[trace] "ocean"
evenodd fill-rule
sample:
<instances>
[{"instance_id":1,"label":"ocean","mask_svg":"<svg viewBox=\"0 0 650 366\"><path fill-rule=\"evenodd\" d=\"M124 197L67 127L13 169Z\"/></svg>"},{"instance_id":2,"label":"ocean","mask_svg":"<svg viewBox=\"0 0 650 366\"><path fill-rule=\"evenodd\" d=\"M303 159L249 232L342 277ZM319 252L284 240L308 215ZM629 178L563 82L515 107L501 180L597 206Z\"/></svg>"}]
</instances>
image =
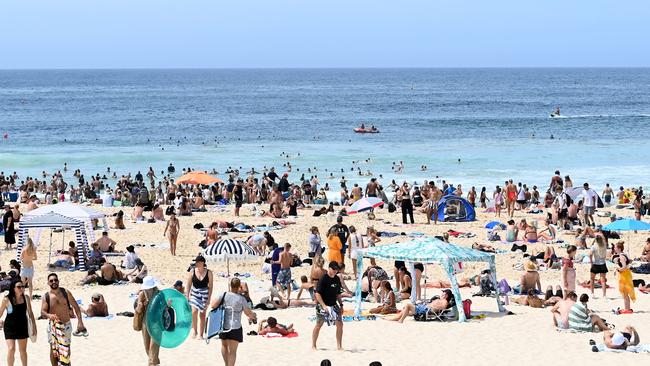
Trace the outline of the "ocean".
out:
<instances>
[{"instance_id":1,"label":"ocean","mask_svg":"<svg viewBox=\"0 0 650 366\"><path fill-rule=\"evenodd\" d=\"M7 135L0 142L0 170L6 173L17 171L21 177L59 170L67 163L69 177L75 168L87 175L106 172L107 166L119 174L145 172L150 165L159 173L172 162L180 173L182 167L223 172L230 166L244 170L274 166L282 173L288 160L292 163L292 178L315 175L336 188L342 174L350 181L367 182L368 176L359 176L356 169L382 176L386 185L390 179L416 181L436 177L467 186L487 186L489 191L507 179L545 187L556 168L571 176L576 185L586 181L599 188L608 182L615 186L647 185L650 180L648 144L650 137L650 69L566 69L258 69L150 70L0 70L0 130ZM379 134L356 134L352 130L362 122L379 128ZM393 163L404 162L404 172L392 172ZM548 115L559 105L563 117L552 118ZM336 180L325 180L333 172Z\"/></svg>"}]
</instances>

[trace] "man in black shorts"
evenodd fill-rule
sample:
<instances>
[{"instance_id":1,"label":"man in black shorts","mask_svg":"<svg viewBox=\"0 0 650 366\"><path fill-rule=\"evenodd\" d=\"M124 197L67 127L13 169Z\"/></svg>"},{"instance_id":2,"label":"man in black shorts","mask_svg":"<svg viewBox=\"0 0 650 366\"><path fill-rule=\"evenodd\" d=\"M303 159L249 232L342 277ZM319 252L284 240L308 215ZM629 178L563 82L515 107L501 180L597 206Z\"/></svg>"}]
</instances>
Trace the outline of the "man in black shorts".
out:
<instances>
[{"instance_id":1,"label":"man in black shorts","mask_svg":"<svg viewBox=\"0 0 650 366\"><path fill-rule=\"evenodd\" d=\"M343 324L342 320L343 306L341 295L341 283L337 274L340 269L337 263L333 261L329 263L328 271L319 281L316 288L315 298L317 302L316 311L317 321L312 333L312 349L317 350L316 344L322 324L327 321L328 325L335 322L336 328L336 333L337 349L342 351L342 344Z\"/></svg>"}]
</instances>

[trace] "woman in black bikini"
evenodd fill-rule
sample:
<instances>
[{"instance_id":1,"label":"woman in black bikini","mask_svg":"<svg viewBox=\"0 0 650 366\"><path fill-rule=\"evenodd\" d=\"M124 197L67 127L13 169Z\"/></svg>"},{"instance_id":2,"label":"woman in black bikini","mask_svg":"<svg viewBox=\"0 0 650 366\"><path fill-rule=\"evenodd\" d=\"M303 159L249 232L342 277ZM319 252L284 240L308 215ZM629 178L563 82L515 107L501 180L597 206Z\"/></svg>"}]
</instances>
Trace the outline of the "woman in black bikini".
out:
<instances>
[{"instance_id":1,"label":"woman in black bikini","mask_svg":"<svg viewBox=\"0 0 650 366\"><path fill-rule=\"evenodd\" d=\"M408 299L411 297L412 283L412 278L410 273L405 267L401 267L399 270L401 279L402 289L400 293L400 296L402 300Z\"/></svg>"}]
</instances>

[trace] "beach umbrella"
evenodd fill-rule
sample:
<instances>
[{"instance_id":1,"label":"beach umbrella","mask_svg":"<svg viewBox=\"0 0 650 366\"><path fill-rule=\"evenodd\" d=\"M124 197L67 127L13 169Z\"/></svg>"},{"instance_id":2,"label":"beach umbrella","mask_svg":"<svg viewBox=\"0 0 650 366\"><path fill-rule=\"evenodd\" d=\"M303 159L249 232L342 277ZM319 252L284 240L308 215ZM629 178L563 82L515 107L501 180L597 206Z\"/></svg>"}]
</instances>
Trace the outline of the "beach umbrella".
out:
<instances>
[{"instance_id":1,"label":"beach umbrella","mask_svg":"<svg viewBox=\"0 0 650 366\"><path fill-rule=\"evenodd\" d=\"M631 219L621 219L612 222L602 227L603 230L610 231L645 231L650 230L650 223L645 223L647 222Z\"/></svg>"},{"instance_id":2,"label":"beach umbrella","mask_svg":"<svg viewBox=\"0 0 650 366\"><path fill-rule=\"evenodd\" d=\"M202 254L207 260L218 261L227 261L227 272L229 276L229 262L232 260L238 261L255 260L259 257L251 246L244 242L234 239L222 239L217 241L213 244L208 246L204 249Z\"/></svg>"},{"instance_id":3,"label":"beach umbrella","mask_svg":"<svg viewBox=\"0 0 650 366\"><path fill-rule=\"evenodd\" d=\"M369 210L371 210L384 204L384 203L380 198L374 197L364 197L353 203L349 210L347 210L347 214L353 214Z\"/></svg>"},{"instance_id":4,"label":"beach umbrella","mask_svg":"<svg viewBox=\"0 0 650 366\"><path fill-rule=\"evenodd\" d=\"M215 183L222 183L224 182L220 179L209 175L205 172L197 171L192 171L180 177L175 182L179 184L209 185Z\"/></svg>"}]
</instances>

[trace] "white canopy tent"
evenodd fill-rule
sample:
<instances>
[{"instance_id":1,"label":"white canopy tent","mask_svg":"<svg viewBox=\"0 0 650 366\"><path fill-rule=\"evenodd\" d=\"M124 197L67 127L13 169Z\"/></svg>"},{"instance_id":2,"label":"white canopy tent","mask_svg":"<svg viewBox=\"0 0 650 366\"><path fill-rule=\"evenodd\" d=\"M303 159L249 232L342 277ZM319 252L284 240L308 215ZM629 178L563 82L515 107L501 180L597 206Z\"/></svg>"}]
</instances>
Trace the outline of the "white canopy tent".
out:
<instances>
[{"instance_id":1,"label":"white canopy tent","mask_svg":"<svg viewBox=\"0 0 650 366\"><path fill-rule=\"evenodd\" d=\"M91 242L95 242L95 237L92 222L95 219L101 219L105 231L108 231L109 226L108 225L105 213L92 208L68 202L63 202L55 204L43 206L31 211L24 213L25 220L51 213L55 213L65 217L80 221L84 224L87 238Z\"/></svg>"},{"instance_id":2,"label":"white canopy tent","mask_svg":"<svg viewBox=\"0 0 650 366\"><path fill-rule=\"evenodd\" d=\"M76 242L79 249L77 250L78 254L79 267L82 271L86 269L85 263L85 259L89 251L88 241L84 227L84 223L81 221L50 212L46 214L30 218L20 222L19 231L19 238L17 248L17 260L20 261L23 248L26 244L30 229L36 229L41 230L45 228L54 229L67 229L74 230ZM52 241L50 235L50 246L49 250L51 253L52 247ZM34 244L38 245L39 241L35 239Z\"/></svg>"}]
</instances>

